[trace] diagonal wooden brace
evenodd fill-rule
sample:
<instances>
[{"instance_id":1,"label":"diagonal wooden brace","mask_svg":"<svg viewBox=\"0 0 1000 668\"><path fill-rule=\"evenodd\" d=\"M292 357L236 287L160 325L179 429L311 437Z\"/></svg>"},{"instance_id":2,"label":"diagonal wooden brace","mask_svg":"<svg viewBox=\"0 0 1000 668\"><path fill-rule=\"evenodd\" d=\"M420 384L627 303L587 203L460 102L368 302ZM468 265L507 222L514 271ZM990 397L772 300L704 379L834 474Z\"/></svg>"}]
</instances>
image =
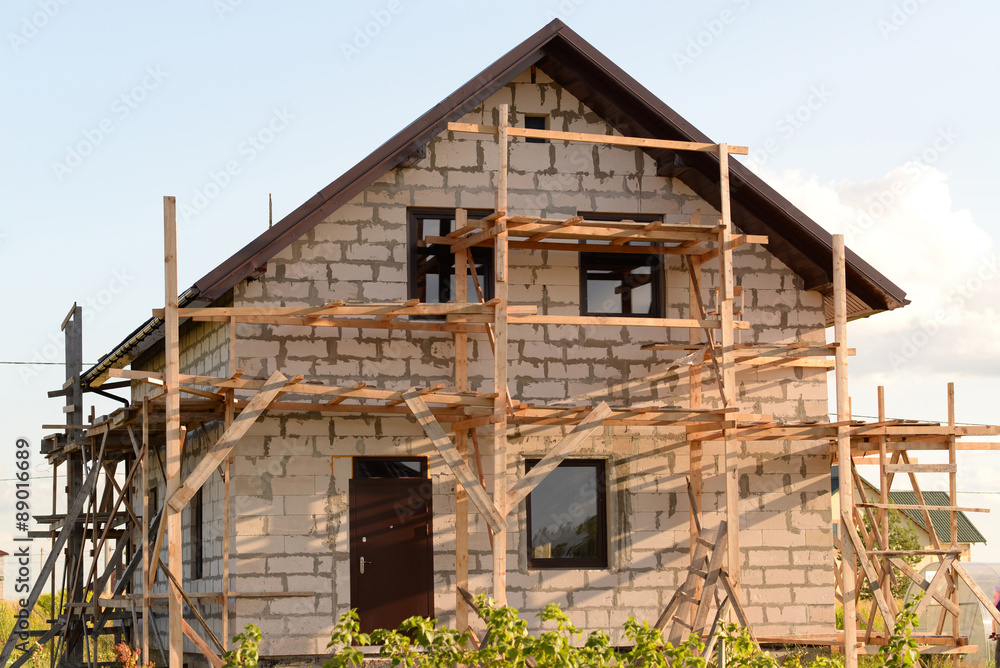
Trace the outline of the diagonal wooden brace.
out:
<instances>
[{"instance_id":1,"label":"diagonal wooden brace","mask_svg":"<svg viewBox=\"0 0 1000 668\"><path fill-rule=\"evenodd\" d=\"M891 626L895 619L894 600L891 605L884 596L880 588L878 575L868 558L868 552L855 527L851 517L842 513L841 524L854 546L856 553L856 557L862 568L871 588L875 601L884 620L887 628Z\"/></svg>"},{"instance_id":2,"label":"diagonal wooden brace","mask_svg":"<svg viewBox=\"0 0 1000 668\"><path fill-rule=\"evenodd\" d=\"M922 616L932 598L940 602L947 601L947 605L943 606L954 614L960 615L960 609L940 591L946 580L952 564L957 555L948 555L940 564L937 571L925 588L922 582L918 582L917 585L924 589L925 595L918 604L914 611L918 618Z\"/></svg>"},{"instance_id":3,"label":"diagonal wooden brace","mask_svg":"<svg viewBox=\"0 0 1000 668\"><path fill-rule=\"evenodd\" d=\"M505 514L500 512L487 495L481 484L469 468L464 459L431 412L415 387L402 393L402 397L429 438L467 493L469 499L478 509L494 532L498 532L506 528Z\"/></svg>"},{"instance_id":4,"label":"diagonal wooden brace","mask_svg":"<svg viewBox=\"0 0 1000 668\"><path fill-rule=\"evenodd\" d=\"M194 630L186 620L182 620L182 628L183 632L208 661L213 668L221 668L225 663L210 647L206 641Z\"/></svg>"},{"instance_id":5,"label":"diagonal wooden brace","mask_svg":"<svg viewBox=\"0 0 1000 668\"><path fill-rule=\"evenodd\" d=\"M938 587L934 586L908 564L898 557L889 557L889 562L927 593L920 605L932 598L948 611L955 615L960 615L960 608L953 603L946 595L939 591ZM941 574L948 569L939 568L932 580L936 579L940 573ZM951 555L950 559L946 559L949 569L955 555ZM947 579L945 575L942 579Z\"/></svg>"},{"instance_id":6,"label":"diagonal wooden brace","mask_svg":"<svg viewBox=\"0 0 1000 668\"><path fill-rule=\"evenodd\" d=\"M247 432L267 407L285 386L287 379L280 371L275 371L248 403L246 407L197 465L185 481L169 499L167 504L179 513L209 478L216 469L229 455L237 443Z\"/></svg>"},{"instance_id":7,"label":"diagonal wooden brace","mask_svg":"<svg viewBox=\"0 0 1000 668\"><path fill-rule=\"evenodd\" d=\"M570 431L555 447L509 490L507 497L507 513L515 510L520 502L575 449L610 417L612 413L606 402L603 402Z\"/></svg>"},{"instance_id":8,"label":"diagonal wooden brace","mask_svg":"<svg viewBox=\"0 0 1000 668\"><path fill-rule=\"evenodd\" d=\"M953 570L961 579L965 581L969 588L996 622L1000 625L1000 612L997 608L963 567L961 563L956 561L952 566Z\"/></svg>"}]
</instances>

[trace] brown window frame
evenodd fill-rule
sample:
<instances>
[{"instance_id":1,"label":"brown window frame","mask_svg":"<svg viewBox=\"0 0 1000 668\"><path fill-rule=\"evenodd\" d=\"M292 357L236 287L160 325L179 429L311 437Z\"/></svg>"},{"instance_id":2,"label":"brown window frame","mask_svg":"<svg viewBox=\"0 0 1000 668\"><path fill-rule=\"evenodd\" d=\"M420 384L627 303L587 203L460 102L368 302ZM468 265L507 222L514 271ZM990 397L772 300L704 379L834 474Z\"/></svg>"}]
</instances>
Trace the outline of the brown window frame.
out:
<instances>
[{"instance_id":1,"label":"brown window frame","mask_svg":"<svg viewBox=\"0 0 1000 668\"><path fill-rule=\"evenodd\" d=\"M579 275L581 316L606 316L644 318L664 318L666 312L664 284L665 280L664 255L658 254L609 253L605 252L589 253L581 249L579 260ZM595 310L591 308L588 286L588 272L604 269L623 269L636 265L637 259L643 259L650 266L651 308L649 313L636 313L631 310L630 299L631 295L630 291L622 291L622 312ZM588 213L580 215L589 220L615 222L625 220L648 223L663 221L663 214L621 214ZM650 245L650 242L627 242L628 246ZM585 247L589 244L585 241L580 244ZM630 310L625 311L627 302Z\"/></svg>"},{"instance_id":2,"label":"brown window frame","mask_svg":"<svg viewBox=\"0 0 1000 668\"><path fill-rule=\"evenodd\" d=\"M455 229L455 208L412 207L407 209L408 247L408 299L420 299L421 303L446 303L453 300L451 285L454 274L454 256L449 245L439 244L426 244L422 239L422 221L430 219L449 221L447 231L440 230L442 236ZM470 259L476 263L479 281L486 300L493 299L493 247L470 248ZM421 257L434 257L437 261L438 290L434 301L428 301L424 285L425 294L421 295ZM481 219L493 212L486 210L468 210L469 219ZM469 290L468 301L473 302L477 300L476 292ZM444 320L444 316L423 316L419 319Z\"/></svg>"},{"instance_id":3,"label":"brown window frame","mask_svg":"<svg viewBox=\"0 0 1000 668\"><path fill-rule=\"evenodd\" d=\"M380 455L374 455L372 456L358 456L352 458L352 477L359 479L374 479L378 478L387 479L397 479L401 478L414 479L429 479L428 461L426 457L418 456L402 456ZM377 462L380 461L398 461L419 464L420 471L419 475L411 476L385 476L363 475L359 465L369 462Z\"/></svg>"},{"instance_id":4,"label":"brown window frame","mask_svg":"<svg viewBox=\"0 0 1000 668\"><path fill-rule=\"evenodd\" d=\"M526 113L524 116L524 125L525 129L536 129L545 130L549 129L549 114L538 114ZM542 138L527 137L523 139L527 143L549 143L549 140ZM540 119L542 127L535 127ZM529 119L532 119L531 123L529 125Z\"/></svg>"},{"instance_id":5,"label":"brown window frame","mask_svg":"<svg viewBox=\"0 0 1000 668\"><path fill-rule=\"evenodd\" d=\"M581 468L594 467L597 516L597 555L593 557L533 557L532 509L531 507L532 493L526 497L526 529L527 563L529 569L604 569L608 567L608 520L606 467L607 463L605 459L566 459L555 469L575 467ZM541 459L529 458L525 460L525 472L530 471ZM545 478L537 486L545 485Z\"/></svg>"},{"instance_id":6,"label":"brown window frame","mask_svg":"<svg viewBox=\"0 0 1000 668\"><path fill-rule=\"evenodd\" d=\"M204 487L199 487L191 499L190 504L191 508L190 537L192 547L191 568L191 580L198 580L204 578L204 549L203 545L204 535Z\"/></svg>"}]
</instances>

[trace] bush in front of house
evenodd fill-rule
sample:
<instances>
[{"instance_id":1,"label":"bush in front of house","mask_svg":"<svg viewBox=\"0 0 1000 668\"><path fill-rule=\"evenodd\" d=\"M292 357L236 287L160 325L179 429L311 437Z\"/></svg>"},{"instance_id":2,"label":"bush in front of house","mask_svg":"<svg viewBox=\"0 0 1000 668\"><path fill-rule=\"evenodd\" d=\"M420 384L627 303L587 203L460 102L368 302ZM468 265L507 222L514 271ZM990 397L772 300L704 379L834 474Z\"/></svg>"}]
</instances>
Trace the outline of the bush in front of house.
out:
<instances>
[{"instance_id":1,"label":"bush in front of house","mask_svg":"<svg viewBox=\"0 0 1000 668\"><path fill-rule=\"evenodd\" d=\"M630 617L625 623L624 634L632 647L626 651L618 651L604 632L596 631L584 637L557 605L551 603L539 615L543 622L554 623L555 628L532 636L517 609L497 605L483 595L475 600L486 627L487 639L480 647L471 634L437 626L435 620L418 617L407 619L397 630L380 630L370 634L361 633L357 613L353 609L341 616L328 645L334 653L322 668L360 668L363 656L358 646L381 645L380 656L406 668L453 668L459 665L499 668L635 668L708 668L709 664L702 656L705 646L695 634L676 647L664 641L662 632ZM769 654L758 649L746 630L730 623L721 629L720 638L725 644L726 668L803 668L795 656L782 664ZM869 667L912 668L919 659L911 632L917 621L913 610L918 601L910 601L901 611L888 644L875 656L864 662ZM806 668L836 668L843 665L842 655L817 657Z\"/></svg>"}]
</instances>

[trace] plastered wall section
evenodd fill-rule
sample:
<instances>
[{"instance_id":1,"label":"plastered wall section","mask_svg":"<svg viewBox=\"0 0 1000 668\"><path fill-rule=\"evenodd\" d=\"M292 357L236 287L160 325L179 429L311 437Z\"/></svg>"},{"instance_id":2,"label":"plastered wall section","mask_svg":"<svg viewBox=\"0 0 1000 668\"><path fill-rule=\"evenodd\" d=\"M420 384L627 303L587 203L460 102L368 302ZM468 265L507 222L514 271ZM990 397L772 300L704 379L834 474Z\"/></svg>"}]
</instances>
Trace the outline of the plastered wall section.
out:
<instances>
[{"instance_id":1,"label":"plastered wall section","mask_svg":"<svg viewBox=\"0 0 1000 668\"><path fill-rule=\"evenodd\" d=\"M266 655L322 654L336 616L350 607L347 493L352 455L415 454L428 456L434 488L435 613L444 623L454 618L454 480L417 425L406 418L322 418L287 416L261 419L237 449L234 472L237 587L244 591L316 592L311 598L239 599L233 628L252 621L262 627ZM684 481L688 471L688 448L679 429L608 428L578 449L576 456L599 457L608 461L609 568L593 570L527 570L522 507L514 518L508 545L510 599L535 626L535 614L551 601L562 604L582 629L607 631L617 642L625 616L655 621L685 571L689 546L689 511ZM493 138L444 134L429 144L427 157L412 168L393 170L269 262L263 278L236 287L235 305L317 305L333 299L396 300L407 299L407 206L493 208L497 155ZM741 445L740 493L743 582L749 615L759 633L811 632L833 628L828 444L802 441ZM687 376L669 368L669 356L639 349L644 342L687 342L688 330L563 326L511 326L509 349L511 395L522 401L624 404L651 401L660 405L687 405ZM655 176L655 164L639 151L582 144L529 144L513 141L510 156L510 211L559 217L585 212L664 214L669 222L681 222L700 208L703 222L718 220L718 212L678 181ZM238 325L237 357L248 375L266 376L276 369L337 385L366 381L370 386L397 389L453 382L454 347L449 336L416 332ZM743 246L735 252L736 282L745 288L744 319L754 323L742 341L823 340L822 297L802 289L801 280L761 247ZM578 257L575 253L511 250L511 303L537 304L541 313L580 315ZM758 372L748 369L738 373L740 407L784 419L826 419L825 372L787 369ZM551 128L605 134L610 126L539 72L535 85L522 75L462 120L494 125L498 103L508 102L519 125L524 113L549 113ZM708 443L704 454L706 523L713 527L724 504L720 445ZM511 435L510 480L522 474L524 457L543 454L562 434L521 429ZM471 589L489 591L490 555L485 523L472 515L470 541ZM665 267L668 316L688 316L687 277L679 259L667 258ZM492 357L485 337L470 336L470 382L474 389L492 391ZM718 281L714 266L706 264L705 299ZM719 401L707 377L705 403Z\"/></svg>"}]
</instances>

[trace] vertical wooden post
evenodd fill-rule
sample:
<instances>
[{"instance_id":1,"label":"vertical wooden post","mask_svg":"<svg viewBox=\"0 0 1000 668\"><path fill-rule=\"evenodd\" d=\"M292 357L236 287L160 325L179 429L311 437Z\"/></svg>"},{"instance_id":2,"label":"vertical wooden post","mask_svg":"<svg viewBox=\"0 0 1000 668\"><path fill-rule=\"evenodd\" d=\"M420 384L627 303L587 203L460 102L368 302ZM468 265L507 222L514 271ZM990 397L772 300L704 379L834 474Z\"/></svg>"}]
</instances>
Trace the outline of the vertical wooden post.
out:
<instances>
[{"instance_id":1,"label":"vertical wooden post","mask_svg":"<svg viewBox=\"0 0 1000 668\"><path fill-rule=\"evenodd\" d=\"M691 509L690 526L690 551L692 558L697 546L698 530L703 484L703 473L702 464L703 446L701 441L689 441L689 478L696 507ZM689 281L689 318L701 317L698 294L700 289L701 261L699 257L691 255L684 260L690 264ZM702 368L700 364L689 367L689 393L690 409L702 408ZM701 330L697 328L689 328L689 344L696 345L701 344Z\"/></svg>"},{"instance_id":2,"label":"vertical wooden post","mask_svg":"<svg viewBox=\"0 0 1000 668\"><path fill-rule=\"evenodd\" d=\"M953 509L958 505L957 492L957 464L956 439L954 435L955 421L955 389L953 381L947 384L947 398L948 420L949 427L952 431L948 438L949 458L950 469L949 474L949 501L952 508L950 512L950 547L953 549L958 547L957 523L957 512ZM959 617L952 614L952 636L956 645L960 632ZM954 604L959 605L957 586L957 581L951 592L951 599ZM952 668L958 668L960 657L956 655L952 657Z\"/></svg>"},{"instance_id":3,"label":"vertical wooden post","mask_svg":"<svg viewBox=\"0 0 1000 668\"><path fill-rule=\"evenodd\" d=\"M852 542L848 537L847 523L852 522L854 505L850 432L848 425L840 424L837 428L841 535L842 551L842 573L844 616L844 646L845 668L858 668L855 554ZM851 417L849 405L848 378L846 267L844 235L833 235L834 334L837 345L835 356L837 413L838 424L849 421Z\"/></svg>"},{"instance_id":4,"label":"vertical wooden post","mask_svg":"<svg viewBox=\"0 0 1000 668\"><path fill-rule=\"evenodd\" d=\"M148 584L151 559L149 541L149 525L151 508L149 502L150 479L149 470L150 461L149 424L149 396L144 396L142 402L142 491L142 554L142 642L141 651L142 663L149 663L149 626L151 622L150 613L150 593Z\"/></svg>"},{"instance_id":5,"label":"vertical wooden post","mask_svg":"<svg viewBox=\"0 0 1000 668\"><path fill-rule=\"evenodd\" d=\"M455 500L456 528L455 548L456 556L456 629L463 632L469 625L469 609L458 587L468 590L468 532L469 518L467 493L463 486L456 484ZM463 331L456 331L454 335L455 361L455 384L457 393L469 391L468 374L468 334ZM468 267L469 253L468 249L463 249L454 255L455 301L462 303L468 302ZM455 445L462 458L467 461L468 445L468 433L466 429L458 429L455 434ZM461 208L456 210L455 219L455 229L462 229L467 223L467 211Z\"/></svg>"},{"instance_id":6,"label":"vertical wooden post","mask_svg":"<svg viewBox=\"0 0 1000 668\"><path fill-rule=\"evenodd\" d=\"M58 461L53 464L52 475L52 514L55 515L57 511L58 485L58 469L59 463ZM50 576L50 601L56 601L55 584L55 569L53 569ZM54 534L50 541L50 555L54 550L56 538ZM3 593L2 584L0 584L0 599L3 599ZM53 618L55 618L54 611L53 612Z\"/></svg>"},{"instance_id":7,"label":"vertical wooden post","mask_svg":"<svg viewBox=\"0 0 1000 668\"><path fill-rule=\"evenodd\" d=\"M64 325L64 335L66 366L65 371L66 381L73 380L72 392L66 395L66 420L68 425L83 425L83 409L82 388L79 381L82 370L82 307L74 304ZM81 563L83 557L86 534L83 522L71 529L67 545L65 567L70 577L66 584L67 603L82 603L84 596ZM80 449L67 455L67 509L72 507L81 493L84 481L83 453ZM83 639L75 627L67 628L65 656L69 662L78 665L83 662ZM83 431L70 429L67 433L67 441L83 439ZM72 620L73 615L67 615L67 620Z\"/></svg>"},{"instance_id":8,"label":"vertical wooden post","mask_svg":"<svg viewBox=\"0 0 1000 668\"><path fill-rule=\"evenodd\" d=\"M721 230L719 234L720 253L719 309L721 322L721 368L725 403L728 408L737 405L737 389L735 377L734 279L732 257L732 229L729 184L729 158L728 145L719 143L720 175L720 194ZM733 439L729 429L724 429L725 485L727 532L727 570L735 592L739 593L741 577L740 573L741 561L739 534L740 519L739 512L739 443Z\"/></svg>"},{"instance_id":9,"label":"vertical wooden post","mask_svg":"<svg viewBox=\"0 0 1000 668\"><path fill-rule=\"evenodd\" d=\"M497 301L495 308L494 399L493 451L493 501L504 517L507 513L506 503L507 489L507 357L508 329L507 319L508 305L508 236L506 229L508 162L508 138L509 106L502 103L499 107L498 132L498 172L495 210L503 215L494 223L502 226L502 231L495 237L494 252L494 296ZM507 530L503 529L496 533L493 548L493 598L501 605L506 605L506 570Z\"/></svg>"},{"instance_id":10,"label":"vertical wooden post","mask_svg":"<svg viewBox=\"0 0 1000 668\"><path fill-rule=\"evenodd\" d=\"M176 198L167 195L164 200L165 317L164 322L165 360L166 482L165 498L169 499L180 487L181 445L180 401L179 392L179 353L176 220ZM183 603L180 590L181 580L175 583L172 579L168 586L169 644L169 668L183 668ZM168 567L176 578L182 578L183 572L182 550L182 515L165 503L168 549Z\"/></svg>"},{"instance_id":11,"label":"vertical wooden post","mask_svg":"<svg viewBox=\"0 0 1000 668\"><path fill-rule=\"evenodd\" d=\"M888 462L888 457L885 437L879 437L878 442L879 447L880 475L880 504L887 505L889 501L889 491L890 481L885 468ZM891 566L888 555L884 555L882 565L883 581L882 588L884 597L887 601L892 596L890 570ZM880 528L882 536L882 544L887 550L889 547L889 516L888 509L882 507L878 516L880 520ZM886 419L884 386L878 386L878 420L881 424Z\"/></svg>"},{"instance_id":12,"label":"vertical wooden post","mask_svg":"<svg viewBox=\"0 0 1000 668\"><path fill-rule=\"evenodd\" d=\"M230 614L230 576L231 486L230 480L233 455L231 452L224 464L223 535L222 574L222 642L228 651L230 640L229 618ZM230 376L234 375L237 370L236 339L237 319L231 316L229 323L229 364L228 368ZM235 390L231 388L225 392L225 399L224 428L228 429L233 422L235 415Z\"/></svg>"},{"instance_id":13,"label":"vertical wooden post","mask_svg":"<svg viewBox=\"0 0 1000 668\"><path fill-rule=\"evenodd\" d=\"M230 541L231 521L231 464L234 456L231 452L223 464L224 494L222 511L223 515L222 577L222 641L226 650L229 648L230 638L229 620L230 612L230 555L231 545ZM225 394L224 428L228 429L233 423L235 410L235 389L228 389Z\"/></svg>"}]
</instances>

